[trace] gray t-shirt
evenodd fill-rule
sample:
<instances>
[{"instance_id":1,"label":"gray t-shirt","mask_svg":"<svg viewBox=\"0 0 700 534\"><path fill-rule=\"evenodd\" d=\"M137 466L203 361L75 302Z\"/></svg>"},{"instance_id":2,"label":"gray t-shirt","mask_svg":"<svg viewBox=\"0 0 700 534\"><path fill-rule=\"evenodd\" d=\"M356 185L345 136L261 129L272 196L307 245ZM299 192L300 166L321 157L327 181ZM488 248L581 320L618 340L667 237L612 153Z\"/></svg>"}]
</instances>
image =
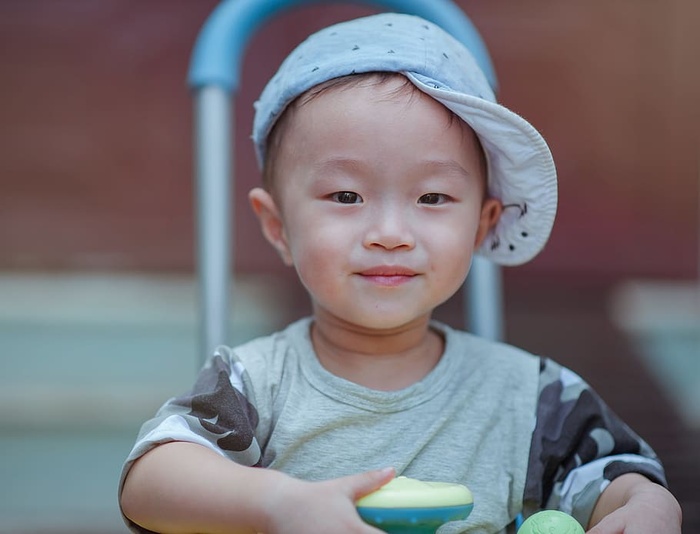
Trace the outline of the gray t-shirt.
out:
<instances>
[{"instance_id":1,"label":"gray t-shirt","mask_svg":"<svg viewBox=\"0 0 700 534\"><path fill-rule=\"evenodd\" d=\"M199 443L240 464L275 469L306 480L323 480L392 465L399 474L419 479L463 483L474 493L474 510L466 521L451 523L440 529L441 534L464 532L486 534L513 531L513 520L521 513L528 515L544 507L562 509L586 524L598 496L613 477L626 472L640 472L664 484L663 471L651 448L619 420L578 376L552 362L505 344L491 342L435 322L433 326L445 339L445 352L436 367L422 380L402 390L385 392L369 389L333 375L320 365L310 340L311 319L304 319L271 336L257 339L236 348L220 347L203 369L189 394L168 400L154 418L144 424L123 469L122 482L133 462L156 445L175 440ZM134 532L146 531L127 521Z\"/></svg>"}]
</instances>

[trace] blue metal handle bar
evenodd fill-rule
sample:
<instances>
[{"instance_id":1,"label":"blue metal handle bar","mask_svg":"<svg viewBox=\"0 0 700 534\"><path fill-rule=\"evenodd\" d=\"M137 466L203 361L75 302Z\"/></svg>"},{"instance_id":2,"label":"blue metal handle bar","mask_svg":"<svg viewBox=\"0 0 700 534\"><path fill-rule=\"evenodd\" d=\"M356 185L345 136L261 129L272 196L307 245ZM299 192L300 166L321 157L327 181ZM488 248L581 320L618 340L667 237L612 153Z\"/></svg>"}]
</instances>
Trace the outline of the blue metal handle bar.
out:
<instances>
[{"instance_id":1,"label":"blue metal handle bar","mask_svg":"<svg viewBox=\"0 0 700 534\"><path fill-rule=\"evenodd\" d=\"M189 82L195 92L195 140L197 219L197 261L200 301L200 358L205 359L217 345L228 342L229 298L234 247L231 226L234 208L231 174L233 163L231 154L233 111L229 95L238 88L243 52L250 37L259 26L279 11L307 4L319 3L325 0L224 0L208 18L196 42L190 65ZM443 27L470 49L496 90L496 77L486 47L469 19L451 0L345 0L349 2L368 4L395 11L418 15ZM472 332L491 339L502 339L502 326L500 270L494 264L476 256L468 279L469 291L465 293L464 305Z\"/></svg>"},{"instance_id":2,"label":"blue metal handle bar","mask_svg":"<svg viewBox=\"0 0 700 534\"><path fill-rule=\"evenodd\" d=\"M188 78L191 87L216 85L235 92L239 85L243 53L250 38L265 21L283 10L299 6L320 3L325 0L225 0L219 5L208 19L198 37L192 56ZM491 60L485 45L477 30L463 11L450 0L351 0L355 3L372 5L388 10L416 15L431 21L446 30L459 40L471 51L495 91L497 87L497 80Z\"/></svg>"}]
</instances>

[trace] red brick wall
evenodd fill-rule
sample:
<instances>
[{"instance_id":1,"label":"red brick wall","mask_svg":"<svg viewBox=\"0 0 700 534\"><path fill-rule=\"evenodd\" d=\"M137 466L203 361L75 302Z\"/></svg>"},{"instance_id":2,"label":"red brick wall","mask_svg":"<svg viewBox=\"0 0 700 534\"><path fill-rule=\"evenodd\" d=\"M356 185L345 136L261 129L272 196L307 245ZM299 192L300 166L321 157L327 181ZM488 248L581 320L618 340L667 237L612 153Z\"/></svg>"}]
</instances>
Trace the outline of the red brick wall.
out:
<instances>
[{"instance_id":1,"label":"red brick wall","mask_svg":"<svg viewBox=\"0 0 700 534\"><path fill-rule=\"evenodd\" d=\"M215 1L167 0L6 0L0 4L0 70L0 269L46 269L191 270L193 263L192 154L192 107L185 80L192 43ZM536 261L516 272L592 276L695 276L698 269L698 217L700 85L697 63L700 39L692 21L700 20L700 4L694 0L668 0L664 2L581 0L563 3L555 0L502 0L495 2L460 0L462 6L480 30L492 54L500 80L502 101L532 121L549 141L560 172L560 211L550 245ZM236 100L237 261L239 270L278 269L278 261L263 241L245 203L245 193L258 179L249 139L253 100L284 55L309 32L337 20L371 12L368 8L338 4L303 9L271 21L250 43L244 66L244 85Z\"/></svg>"}]
</instances>

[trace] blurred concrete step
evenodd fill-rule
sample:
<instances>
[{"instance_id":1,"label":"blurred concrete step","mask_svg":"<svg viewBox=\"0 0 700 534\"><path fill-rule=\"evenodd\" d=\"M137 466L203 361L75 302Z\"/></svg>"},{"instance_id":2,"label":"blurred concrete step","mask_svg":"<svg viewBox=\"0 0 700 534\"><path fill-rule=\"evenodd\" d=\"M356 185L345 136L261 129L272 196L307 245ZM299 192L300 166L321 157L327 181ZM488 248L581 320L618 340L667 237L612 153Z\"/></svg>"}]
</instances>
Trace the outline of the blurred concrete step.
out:
<instances>
[{"instance_id":1,"label":"blurred concrete step","mask_svg":"<svg viewBox=\"0 0 700 534\"><path fill-rule=\"evenodd\" d=\"M60 532L106 534L126 531L118 511L116 493L121 465L132 445L140 425L167 398L190 387L202 359L197 352L196 289L193 277L156 275L67 275L57 276L0 274L0 501L0 533L55 533ZM278 299L283 292L272 279L252 277L237 280L231 327L231 345L274 330L284 321Z\"/></svg>"}]
</instances>

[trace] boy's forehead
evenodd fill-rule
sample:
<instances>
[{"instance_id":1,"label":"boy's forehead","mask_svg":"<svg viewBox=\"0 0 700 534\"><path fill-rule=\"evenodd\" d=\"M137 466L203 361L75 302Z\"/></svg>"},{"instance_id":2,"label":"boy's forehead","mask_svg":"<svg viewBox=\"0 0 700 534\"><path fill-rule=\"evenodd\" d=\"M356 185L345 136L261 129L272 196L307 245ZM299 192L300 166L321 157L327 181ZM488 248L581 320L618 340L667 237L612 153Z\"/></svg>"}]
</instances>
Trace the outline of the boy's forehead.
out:
<instances>
[{"instance_id":1,"label":"boy's forehead","mask_svg":"<svg viewBox=\"0 0 700 534\"><path fill-rule=\"evenodd\" d=\"M277 169L276 178L270 177L272 182L287 182L276 179L287 175L284 163L301 155L308 146L321 146L330 152L313 152L313 168L326 161L361 164L365 155L353 160L353 149L364 146L368 139L373 148L395 145L412 148L400 156L401 160L411 159L416 168L427 163L441 163L444 171L446 161L455 163L464 159L479 161L479 177L483 180L487 174L483 150L477 135L467 123L441 103L421 91L404 76L394 73L368 73L325 82L302 95L284 112L271 136L273 146L268 155ZM434 139L441 139L439 155L434 149L425 151ZM340 145L327 142L333 139L343 140ZM320 139L324 139L321 145L312 145ZM455 142L444 142L448 135ZM448 146L455 151L448 155ZM339 148L341 156L333 154Z\"/></svg>"}]
</instances>

